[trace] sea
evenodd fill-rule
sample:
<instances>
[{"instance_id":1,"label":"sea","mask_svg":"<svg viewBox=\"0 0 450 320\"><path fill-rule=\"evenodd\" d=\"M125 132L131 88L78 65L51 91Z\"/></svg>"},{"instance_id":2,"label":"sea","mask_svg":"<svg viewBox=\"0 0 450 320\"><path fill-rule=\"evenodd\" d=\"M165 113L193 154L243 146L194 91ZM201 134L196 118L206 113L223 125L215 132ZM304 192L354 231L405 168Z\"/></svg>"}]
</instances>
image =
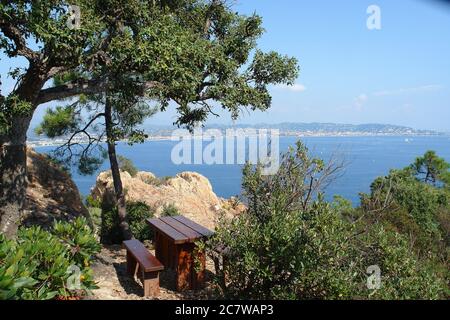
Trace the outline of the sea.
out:
<instances>
[{"instance_id":1,"label":"sea","mask_svg":"<svg viewBox=\"0 0 450 320\"><path fill-rule=\"evenodd\" d=\"M422 155L429 150L434 150L440 156L450 162L450 136L362 136L358 137L339 136L335 137L280 137L279 144L280 152L288 151L289 146L295 146L296 141L300 139L308 148L313 156L326 160L333 158L344 162L345 166L338 178L329 185L325 191L325 196L327 200L333 199L334 195L339 195L351 201L355 206L359 205L359 193L366 193L370 191L370 185L375 178L388 174L391 169L402 168L413 162L415 158ZM117 153L130 159L140 171L149 171L160 177L172 176L184 171L195 171L207 177L211 183L214 191L220 197L227 198L241 195L242 164L175 164L171 159L172 150L178 142L167 140L151 140L144 143L131 146L126 143L119 143L117 147ZM105 161L101 168L94 175L86 176L80 175L74 167L72 171L72 177L77 185L81 194L85 196L89 194L99 172L108 169L109 162ZM54 147L37 147L37 151L46 153L51 152Z\"/></svg>"}]
</instances>

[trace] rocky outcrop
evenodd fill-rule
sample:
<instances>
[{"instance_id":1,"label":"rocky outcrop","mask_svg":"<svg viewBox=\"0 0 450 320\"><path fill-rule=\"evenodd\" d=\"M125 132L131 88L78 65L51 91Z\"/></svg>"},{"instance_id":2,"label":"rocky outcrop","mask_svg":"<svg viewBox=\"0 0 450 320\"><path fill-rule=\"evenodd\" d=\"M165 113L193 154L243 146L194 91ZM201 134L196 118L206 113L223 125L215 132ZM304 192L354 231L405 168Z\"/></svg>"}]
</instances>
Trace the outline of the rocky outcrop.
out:
<instances>
[{"instance_id":1,"label":"rocky outcrop","mask_svg":"<svg viewBox=\"0 0 450 320\"><path fill-rule=\"evenodd\" d=\"M151 173L145 172L140 172L133 178L128 172L121 172L121 176L126 196L126 200L130 202L141 201L156 209L156 214L160 215L166 205L174 205L181 214L206 227L213 229L216 221L221 212L229 215L239 214L245 207L234 199L222 199L215 194L209 181L206 177L194 172L184 172L179 174L174 177L161 180L156 177ZM95 187L91 190L91 194L94 198L108 203L112 203L114 198L114 192L113 183L110 171L106 171L99 174Z\"/></svg>"},{"instance_id":2,"label":"rocky outcrop","mask_svg":"<svg viewBox=\"0 0 450 320\"><path fill-rule=\"evenodd\" d=\"M65 172L45 155L37 153L32 149L28 147L27 155L28 185L26 195L27 200L25 214L22 224L27 225L37 224L45 227L50 225L56 220L70 220L81 215L89 217L88 211L83 204L79 191L69 174Z\"/></svg>"}]
</instances>

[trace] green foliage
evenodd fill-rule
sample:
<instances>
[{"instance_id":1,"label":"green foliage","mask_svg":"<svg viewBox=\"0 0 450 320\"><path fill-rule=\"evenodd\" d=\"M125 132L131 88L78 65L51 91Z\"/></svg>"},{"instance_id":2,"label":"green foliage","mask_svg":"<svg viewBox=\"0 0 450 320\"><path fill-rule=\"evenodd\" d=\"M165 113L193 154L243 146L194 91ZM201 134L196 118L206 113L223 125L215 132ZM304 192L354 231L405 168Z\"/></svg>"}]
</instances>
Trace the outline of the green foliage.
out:
<instances>
[{"instance_id":1,"label":"green foliage","mask_svg":"<svg viewBox=\"0 0 450 320\"><path fill-rule=\"evenodd\" d=\"M318 201L311 201L313 190L307 189L312 176L319 177L326 165L322 160L310 158L304 144L298 143L296 149L292 149L283 156L278 173L274 176L266 176L262 175L260 166L254 167L248 165L244 168L243 191L249 208L244 212L231 219L223 217L217 227L215 236L206 243L207 252L212 256L218 272L216 280L225 296L232 298L271 299L285 299L329 297L340 297L349 295L348 283L352 283L353 272L344 272L346 267L350 268L346 259L349 243L346 239L352 229L319 197ZM318 184L314 188L321 189Z\"/></svg>"},{"instance_id":2,"label":"green foliage","mask_svg":"<svg viewBox=\"0 0 450 320\"><path fill-rule=\"evenodd\" d=\"M295 147L290 147L288 151L282 155L280 161L281 163L276 175L268 176L262 174L261 166L254 167L249 165L245 166L243 170L243 195L248 199L255 216L259 219L264 220L266 214L276 210L306 210L311 203L336 176L342 167L342 163L334 162L327 163L321 159L310 156L308 148L298 140ZM291 189L292 193L287 192Z\"/></svg>"},{"instance_id":3,"label":"green foliage","mask_svg":"<svg viewBox=\"0 0 450 320\"><path fill-rule=\"evenodd\" d=\"M169 204L165 204L162 211L161 216L176 216L180 215L180 213L178 209L175 204L171 203Z\"/></svg>"},{"instance_id":4,"label":"green foliage","mask_svg":"<svg viewBox=\"0 0 450 320\"><path fill-rule=\"evenodd\" d=\"M11 128L11 120L15 117L27 116L32 111L32 107L30 103L26 101L20 99L17 95L11 94L5 98L3 98L0 93L0 134L8 134Z\"/></svg>"},{"instance_id":5,"label":"green foliage","mask_svg":"<svg viewBox=\"0 0 450 320\"><path fill-rule=\"evenodd\" d=\"M305 201L312 191L305 182L310 181L309 177L323 173L324 163L310 158L305 147L300 142L295 149L284 155L277 175L272 177L263 176L259 167L246 166L244 170L243 187L248 209L243 213L232 218L222 217L217 226L215 236L200 245L213 260L216 270L215 281L224 297L250 299L396 299L434 299L443 297L445 293L445 269L422 258L411 249L412 243L411 239L397 230L384 228L384 223L365 219L370 213L364 208L353 208L349 202L337 197L333 203L325 203L320 193L310 201ZM381 289L371 289L367 287L367 267L375 265L381 269Z\"/></svg>"},{"instance_id":6,"label":"green foliage","mask_svg":"<svg viewBox=\"0 0 450 320\"><path fill-rule=\"evenodd\" d=\"M88 207L89 214L92 220L94 229L96 235L100 235L101 230L102 226L102 209L97 207Z\"/></svg>"},{"instance_id":7,"label":"green foliage","mask_svg":"<svg viewBox=\"0 0 450 320\"><path fill-rule=\"evenodd\" d=\"M119 166L121 171L126 172L127 172L133 177L135 177L138 172L138 170L135 166L132 160L120 155L118 157Z\"/></svg>"},{"instance_id":8,"label":"green foliage","mask_svg":"<svg viewBox=\"0 0 450 320\"><path fill-rule=\"evenodd\" d=\"M31 277L31 276L35 269L23 260L24 250L17 250L14 242L5 238L3 234L0 234L0 300L13 299L18 299L25 290L30 290L39 282Z\"/></svg>"},{"instance_id":9,"label":"green foliage","mask_svg":"<svg viewBox=\"0 0 450 320\"><path fill-rule=\"evenodd\" d=\"M361 215L359 220L361 229L374 225L381 225L385 230L396 233L408 239L409 243L405 250L413 251L417 257L417 268L426 268L421 273L431 272L438 278L428 282L430 290L439 287L436 283L448 283L449 275L447 264L450 251L448 238L449 232L450 200L450 194L442 178L448 169L448 165L443 159L438 157L434 152L428 151L423 157L419 157L411 166L401 170L392 170L388 176L377 178L371 186L371 194L361 194L361 208L357 210Z\"/></svg>"},{"instance_id":10,"label":"green foliage","mask_svg":"<svg viewBox=\"0 0 450 320\"><path fill-rule=\"evenodd\" d=\"M355 279L359 275L350 254L351 246L348 240L351 234L351 226L342 221L325 203L320 201L312 205L311 209L306 212L295 210L291 211L278 209L269 210L262 220L251 209L230 220L222 219L214 237L207 243L208 251L219 266L217 282L222 288L222 293L229 298L260 299L299 299L322 298L349 298L355 294ZM227 261L221 264L220 257L223 253ZM218 247L223 249L218 256L217 252Z\"/></svg>"},{"instance_id":11,"label":"green foliage","mask_svg":"<svg viewBox=\"0 0 450 320\"><path fill-rule=\"evenodd\" d=\"M353 206L351 201L346 199L341 196L335 195L332 202L331 203L332 208L339 214L344 218L351 220L357 215L355 208Z\"/></svg>"},{"instance_id":12,"label":"green foliage","mask_svg":"<svg viewBox=\"0 0 450 320\"><path fill-rule=\"evenodd\" d=\"M265 110L272 105L268 87L273 84L293 84L299 72L296 59L284 56L274 52L264 53L257 49L257 39L263 34L262 19L258 15L245 16L234 11L227 4L220 1L208 2L197 0L168 1L81 1L73 3L81 6L83 14L82 29L75 31L64 30L55 34L48 45L52 46L62 40L69 41L78 59L74 61L72 67L65 68L54 76L54 85L73 84L79 81L108 79L108 88L92 94L82 94L74 107L77 115L84 115L77 125L71 121L70 112L48 118L49 124L42 124L38 131L47 132L53 136L68 132L85 136L87 131L103 137L106 129L92 121L103 122L106 112L105 104L111 105L114 128L107 133L109 141L127 140L130 144L142 142L147 136L138 126L158 110L165 111L172 100L177 104L176 125L191 127L215 114L213 100L230 112L233 119L237 118L243 107ZM88 142L84 150L59 154L66 157L82 157L82 172L91 172L102 158L85 156L99 144ZM54 3L52 8L61 14L48 22L51 30L65 18L60 3ZM7 10L22 12L26 8L9 6ZM51 10L52 4L45 1L44 10ZM68 143L65 147L76 149L77 145ZM37 5L30 8L37 11L44 9ZM38 31L37 39L44 35ZM89 141L95 135L89 134ZM119 18L116 12L121 12Z\"/></svg>"},{"instance_id":13,"label":"green foliage","mask_svg":"<svg viewBox=\"0 0 450 320\"><path fill-rule=\"evenodd\" d=\"M82 152L78 162L78 172L81 174L88 175L92 174L97 170L98 170L103 163L105 158L106 158L106 152L101 152L104 150L100 150L100 152L91 153L89 150L84 149ZM63 159L64 163L66 163L73 159ZM54 154L58 154L57 152Z\"/></svg>"},{"instance_id":14,"label":"green foliage","mask_svg":"<svg viewBox=\"0 0 450 320\"><path fill-rule=\"evenodd\" d=\"M97 199L95 199L92 195L88 195L86 198L85 202L87 207L91 208L101 208L102 206L101 200Z\"/></svg>"},{"instance_id":15,"label":"green foliage","mask_svg":"<svg viewBox=\"0 0 450 320\"><path fill-rule=\"evenodd\" d=\"M104 28L104 24L99 20L99 15L94 12L91 1L75 0L70 3L80 6L83 16L82 28L76 29L67 28L68 12L68 4L64 1L44 0L42 1L3 1L0 5L0 19L2 26L2 30L15 30L8 32L0 32L0 50L9 58L25 57L28 61L32 61L33 68L29 68L24 72L17 68L9 74L18 84L12 94L4 99L0 94L0 129L2 134L9 134L14 117L25 116L31 116L36 107L29 102L36 100L34 94L39 93L40 88L27 88L23 90L19 90L21 83L29 87L31 81L38 83L44 79L50 68L56 67L62 70L76 68L91 59L92 49L96 48L99 40L98 33ZM31 41L37 44L31 48L27 47ZM15 95L22 91L22 96ZM46 68L38 68L45 64Z\"/></svg>"},{"instance_id":16,"label":"green foliage","mask_svg":"<svg viewBox=\"0 0 450 320\"><path fill-rule=\"evenodd\" d=\"M167 181L168 180L172 178L171 176L166 176L164 177L159 178L157 177L145 177L143 181L147 184L151 185L158 186L164 185Z\"/></svg>"},{"instance_id":17,"label":"green foliage","mask_svg":"<svg viewBox=\"0 0 450 320\"><path fill-rule=\"evenodd\" d=\"M68 106L58 106L54 109L48 108L43 118L41 125L35 128L35 132L40 135L44 134L49 137L53 138L65 135L76 129L80 120L78 115L75 112L74 107L70 105Z\"/></svg>"},{"instance_id":18,"label":"green foliage","mask_svg":"<svg viewBox=\"0 0 450 320\"><path fill-rule=\"evenodd\" d=\"M371 193L368 195L361 195L361 202L363 211L367 212L365 220L367 222L376 221L382 223L387 228L409 236L413 242L415 250L421 255L428 257L445 254L446 250L442 251L442 241L447 234L443 231L438 216L442 216L443 212L450 212L450 193L444 188L437 187L435 184L426 179L417 179L417 170L411 170L412 166L402 170L392 170L388 176L377 178L371 186ZM414 166L425 158L418 158Z\"/></svg>"},{"instance_id":19,"label":"green foliage","mask_svg":"<svg viewBox=\"0 0 450 320\"><path fill-rule=\"evenodd\" d=\"M70 223L56 222L54 225L52 232L55 236L67 246L71 248L76 248L73 252L72 259L79 265L89 266L89 261L93 254L100 251L101 247L95 240L92 232L85 218L79 218Z\"/></svg>"},{"instance_id":20,"label":"green foliage","mask_svg":"<svg viewBox=\"0 0 450 320\"><path fill-rule=\"evenodd\" d=\"M84 218L78 218L72 222L56 223L50 231L45 231L39 227L21 228L18 233L16 241L8 241L0 234L0 299L52 299L58 296L67 297L85 294L95 287L89 263L92 256L100 250L100 246L96 241ZM69 281L79 281L80 287L74 290L68 287ZM70 271L75 267L80 269L79 279L72 279L77 275Z\"/></svg>"},{"instance_id":21,"label":"green foliage","mask_svg":"<svg viewBox=\"0 0 450 320\"><path fill-rule=\"evenodd\" d=\"M71 29L67 27L68 13L68 4L64 1L45 0L41 1L15 1L3 2L0 6L0 17L4 23L15 25L19 28L22 34L32 38L39 44L39 48L47 54L51 54L52 62L58 65L71 66L77 66L88 54L82 50L88 47L95 46L95 33L101 30L102 25L95 13L92 4L88 1L72 1L72 4L80 6L81 11L83 14L83 22L80 29ZM13 57L24 55L23 51L17 50L14 42L5 35L0 35L0 41L1 47L9 57Z\"/></svg>"},{"instance_id":22,"label":"green foliage","mask_svg":"<svg viewBox=\"0 0 450 320\"><path fill-rule=\"evenodd\" d=\"M376 224L366 233L360 238L359 249L362 253L364 262L361 267L373 265L377 265L381 271L381 288L373 291L369 295L362 293L362 297L376 299L438 299L443 297L446 284L445 280L437 274L411 252L411 244L407 237L395 232L387 231L380 225Z\"/></svg>"},{"instance_id":23,"label":"green foliage","mask_svg":"<svg viewBox=\"0 0 450 320\"><path fill-rule=\"evenodd\" d=\"M416 177L421 181L437 186L440 184L448 185L450 181L450 163L446 162L445 159L438 157L434 151L427 151L422 157L418 157L415 161L410 167Z\"/></svg>"},{"instance_id":24,"label":"green foliage","mask_svg":"<svg viewBox=\"0 0 450 320\"><path fill-rule=\"evenodd\" d=\"M150 228L146 222L146 219L153 217L155 210L144 203L140 202L133 203L127 203L126 207L129 226L134 237L141 241L153 239L153 236ZM123 242L123 235L119 223L119 219L117 209L104 208L102 214L101 229L100 233L102 243L119 244Z\"/></svg>"}]
</instances>

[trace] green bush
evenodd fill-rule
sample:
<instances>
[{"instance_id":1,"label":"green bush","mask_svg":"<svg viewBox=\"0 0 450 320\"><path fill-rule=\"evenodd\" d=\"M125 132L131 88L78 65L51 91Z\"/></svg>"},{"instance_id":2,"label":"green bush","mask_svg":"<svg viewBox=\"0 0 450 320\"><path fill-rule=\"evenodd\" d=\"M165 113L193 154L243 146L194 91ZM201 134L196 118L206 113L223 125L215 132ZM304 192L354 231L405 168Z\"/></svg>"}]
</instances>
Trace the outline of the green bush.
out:
<instances>
[{"instance_id":1,"label":"green bush","mask_svg":"<svg viewBox=\"0 0 450 320\"><path fill-rule=\"evenodd\" d=\"M180 215L180 213L178 209L174 204L170 203L171 204L164 205L163 208L161 215L162 216L176 216Z\"/></svg>"},{"instance_id":2,"label":"green bush","mask_svg":"<svg viewBox=\"0 0 450 320\"><path fill-rule=\"evenodd\" d=\"M450 165L434 153L429 151L422 157L417 158L414 164L402 170L392 170L387 176L378 178L372 183L370 194L361 194L361 208L357 211L363 211L359 229L370 229L382 226L386 232L392 232L405 238L408 243L405 247L403 260L410 263L414 259L416 273L428 277L421 280L411 274L408 278L404 272L402 277L410 279L399 283L403 285L414 278L416 286L415 290L406 289L398 290L391 288L389 295L386 288L384 297L391 297L395 296L408 298L415 297L419 298L445 296L444 292L449 290L448 286L450 275L448 268L449 247L450 195L446 179ZM421 281L427 284L425 288L416 284ZM386 246L385 251L392 254L393 250ZM407 264L403 270L409 270ZM416 293L422 291L422 296ZM410 259L405 255L410 254Z\"/></svg>"},{"instance_id":3,"label":"green bush","mask_svg":"<svg viewBox=\"0 0 450 320\"><path fill-rule=\"evenodd\" d=\"M321 161L309 158L305 147L299 143L296 150L291 150L283 156L277 176L263 176L260 166L246 166L243 172L243 191L248 209L243 213L231 218L222 217L217 225L215 235L199 246L213 259L215 270L215 281L223 297L245 299L432 299L445 297L446 283L446 270L432 260L422 259L412 248L414 244L402 230L394 228L386 229L386 220L379 221L375 213L378 207L386 203L377 198L355 210L347 200L337 197L333 203L326 203L320 193L311 201L311 194L321 186L313 184L317 181L323 181L326 165ZM423 226L423 230L436 230L434 222L428 215L434 216L433 210L444 205L444 199L435 195L432 186L423 184L416 190L409 185L391 189L394 193L398 190L399 203L406 207L406 193L410 192L414 197L408 208L410 219L406 218L404 211L399 210L397 217L391 219L391 223L414 232ZM378 266L381 271L381 288L375 289L367 287L368 276L367 268L371 266ZM413 177L414 182L424 184ZM434 194L418 194L430 191ZM432 212L422 211L429 208ZM382 187L380 192L387 192Z\"/></svg>"},{"instance_id":4,"label":"green bush","mask_svg":"<svg viewBox=\"0 0 450 320\"><path fill-rule=\"evenodd\" d=\"M127 203L126 207L129 225L133 235L137 239L141 241L153 239L152 231L146 222L146 219L154 217L155 210L142 202L136 202L134 203ZM102 216L100 237L103 243L114 244L120 244L124 239L120 227L118 213L116 208L111 209L103 209Z\"/></svg>"},{"instance_id":5,"label":"green bush","mask_svg":"<svg viewBox=\"0 0 450 320\"><path fill-rule=\"evenodd\" d=\"M255 167L248 165L243 170L243 191L248 208L245 212L230 219L223 216L219 222L214 236L203 245L214 262L216 270L216 281L226 298L253 299L335 298L352 296L355 292L356 265L351 263L350 254L351 249L349 239L353 226L347 223L318 194L318 201L311 201L312 190L308 189L311 183L324 174L325 163L317 159L310 159L306 147L299 143L296 150L292 149L284 155L277 176L263 176L260 166ZM313 187L320 190L320 184Z\"/></svg>"},{"instance_id":6,"label":"green bush","mask_svg":"<svg viewBox=\"0 0 450 320\"><path fill-rule=\"evenodd\" d=\"M56 222L53 227L52 233L67 246L73 250L71 259L75 261L77 265L89 266L89 261L94 254L100 251L101 247L99 243L95 240L93 232L88 226L85 218L78 218L70 223Z\"/></svg>"},{"instance_id":7,"label":"green bush","mask_svg":"<svg viewBox=\"0 0 450 320\"><path fill-rule=\"evenodd\" d=\"M101 200L99 199L95 199L92 195L88 195L86 198L85 202L87 207L90 208L101 208L102 206Z\"/></svg>"},{"instance_id":8,"label":"green bush","mask_svg":"<svg viewBox=\"0 0 450 320\"><path fill-rule=\"evenodd\" d=\"M56 223L51 231L45 231L39 227L21 228L18 233L16 241L7 240L0 234L0 299L52 299L56 297L67 297L85 295L95 287L91 270L89 266L91 257L100 250L100 246L96 241L94 236L87 223L86 218L78 218L72 222ZM78 287L70 287L70 283L79 283ZM78 269L80 274L74 273Z\"/></svg>"},{"instance_id":9,"label":"green bush","mask_svg":"<svg viewBox=\"0 0 450 320\"><path fill-rule=\"evenodd\" d=\"M351 226L345 223L323 202L318 202L313 210L309 212L274 210L262 220L257 219L250 210L230 220L222 219L214 237L206 244L207 250L215 262L217 273L216 279L225 297L243 299L301 299L324 298L340 298L352 296L355 292L356 266L350 263L349 252L351 248L347 238L350 234ZM223 253L226 261L220 260Z\"/></svg>"},{"instance_id":10,"label":"green bush","mask_svg":"<svg viewBox=\"0 0 450 320\"><path fill-rule=\"evenodd\" d=\"M443 212L450 212L450 193L445 189L418 179L410 168L400 170L393 170L385 177L379 177L372 183L370 194L361 194L361 206L363 211L367 213L364 220L366 224L375 223L381 223L385 228L407 236L411 239L415 251L423 258L432 258L432 256L440 256L443 261L446 255L446 250L441 250L445 245L445 240L447 233L443 224L445 220Z\"/></svg>"},{"instance_id":11,"label":"green bush","mask_svg":"<svg viewBox=\"0 0 450 320\"><path fill-rule=\"evenodd\" d=\"M357 248L363 258L360 263L360 268L364 268L371 265L377 265L381 271L381 285L380 289L369 292L363 289L359 294L361 298L384 299L438 299L444 297L446 285L446 281L430 268L427 262L421 261L411 250L411 244L407 237L396 232L388 231L383 228L380 224L376 224L367 232L358 237Z\"/></svg>"},{"instance_id":12,"label":"green bush","mask_svg":"<svg viewBox=\"0 0 450 320\"><path fill-rule=\"evenodd\" d=\"M121 171L126 172L127 172L133 177L135 177L138 172L138 170L135 166L131 159L125 158L127 157L121 156L119 154L118 158L119 166Z\"/></svg>"},{"instance_id":13,"label":"green bush","mask_svg":"<svg viewBox=\"0 0 450 320\"><path fill-rule=\"evenodd\" d=\"M102 226L102 209L100 208L92 207L88 207L89 214L90 216L95 230L94 230L96 235L100 235L101 230Z\"/></svg>"},{"instance_id":14,"label":"green bush","mask_svg":"<svg viewBox=\"0 0 450 320\"><path fill-rule=\"evenodd\" d=\"M155 186L159 186L164 185L167 181L168 180L173 177L167 176L165 176L160 178L156 177L148 177L143 180L144 183Z\"/></svg>"}]
</instances>

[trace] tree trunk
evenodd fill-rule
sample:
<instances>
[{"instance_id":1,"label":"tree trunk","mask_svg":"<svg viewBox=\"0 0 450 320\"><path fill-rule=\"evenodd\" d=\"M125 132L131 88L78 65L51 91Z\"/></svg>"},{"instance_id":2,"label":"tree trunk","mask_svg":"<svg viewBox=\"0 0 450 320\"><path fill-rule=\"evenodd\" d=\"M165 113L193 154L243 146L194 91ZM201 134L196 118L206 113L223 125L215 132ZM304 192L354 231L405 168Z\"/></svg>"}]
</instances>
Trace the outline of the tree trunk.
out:
<instances>
[{"instance_id":1,"label":"tree trunk","mask_svg":"<svg viewBox=\"0 0 450 320\"><path fill-rule=\"evenodd\" d=\"M45 72L40 66L30 65L20 84L14 93L20 100L31 103L31 109L28 116L14 116L11 120L9 131L5 134L0 136L0 232L9 238L14 237L21 220L25 203L27 182L26 153L26 147L27 131L29 127L33 112L36 106L36 100L41 89L45 82Z\"/></svg>"},{"instance_id":2,"label":"tree trunk","mask_svg":"<svg viewBox=\"0 0 450 320\"><path fill-rule=\"evenodd\" d=\"M115 140L113 134L112 108L110 99L107 96L105 107L105 121L107 137L107 142L108 152L114 187L115 190L116 202L118 212L120 228L121 228L124 240L128 240L133 238L133 236L128 223L126 208L125 196L121 179L119 166L116 153L116 149Z\"/></svg>"},{"instance_id":3,"label":"tree trunk","mask_svg":"<svg viewBox=\"0 0 450 320\"><path fill-rule=\"evenodd\" d=\"M4 234L7 238L12 238L15 236L21 217L25 201L27 179L26 174L26 148L25 144L18 145L6 144L2 144L0 147L0 176L1 180L0 187L0 232Z\"/></svg>"}]
</instances>

